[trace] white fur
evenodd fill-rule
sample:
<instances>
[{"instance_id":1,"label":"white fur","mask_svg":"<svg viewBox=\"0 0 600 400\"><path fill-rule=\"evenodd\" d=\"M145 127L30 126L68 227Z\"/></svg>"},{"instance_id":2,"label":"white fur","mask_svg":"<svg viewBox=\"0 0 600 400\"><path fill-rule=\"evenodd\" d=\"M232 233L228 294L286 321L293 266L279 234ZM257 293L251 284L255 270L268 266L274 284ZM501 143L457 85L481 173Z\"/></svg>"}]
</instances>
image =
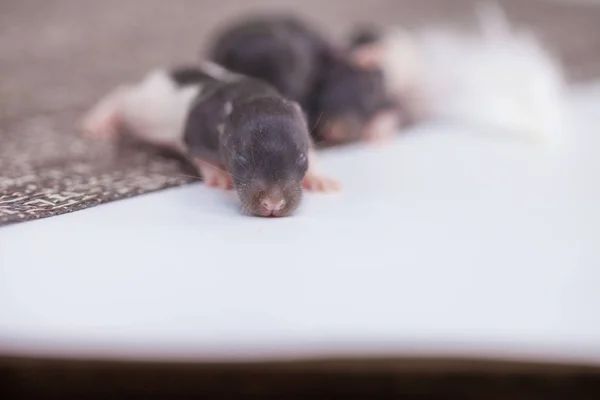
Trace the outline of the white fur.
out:
<instances>
[{"instance_id":1,"label":"white fur","mask_svg":"<svg viewBox=\"0 0 600 400\"><path fill-rule=\"evenodd\" d=\"M500 132L516 135L539 142L556 144L562 130L564 81L562 71L558 62L529 31L513 29L498 6L487 5L479 9L480 32L471 35L443 28L429 28L412 34L398 30L391 33L384 42L384 56L383 65L391 90L396 93L416 85L423 91L433 117L446 119L482 128L482 132Z\"/></svg>"},{"instance_id":2,"label":"white fur","mask_svg":"<svg viewBox=\"0 0 600 400\"><path fill-rule=\"evenodd\" d=\"M396 28L383 38L383 44L382 65L387 83L388 88L394 93L403 93L415 86L420 85L423 78L422 62L417 43L409 32L400 28Z\"/></svg>"},{"instance_id":3,"label":"white fur","mask_svg":"<svg viewBox=\"0 0 600 400\"><path fill-rule=\"evenodd\" d=\"M214 79L224 82L234 82L242 77L241 76L228 70L217 64L210 61L201 61L201 68L203 72L210 76Z\"/></svg>"},{"instance_id":4,"label":"white fur","mask_svg":"<svg viewBox=\"0 0 600 400\"><path fill-rule=\"evenodd\" d=\"M189 108L193 100L197 95L201 87L195 86L178 87L165 70L156 70L147 75L139 84L129 87L128 91L121 97L119 107L119 114L130 129L137 135L144 139L157 144L180 146L182 142L184 126Z\"/></svg>"}]
</instances>

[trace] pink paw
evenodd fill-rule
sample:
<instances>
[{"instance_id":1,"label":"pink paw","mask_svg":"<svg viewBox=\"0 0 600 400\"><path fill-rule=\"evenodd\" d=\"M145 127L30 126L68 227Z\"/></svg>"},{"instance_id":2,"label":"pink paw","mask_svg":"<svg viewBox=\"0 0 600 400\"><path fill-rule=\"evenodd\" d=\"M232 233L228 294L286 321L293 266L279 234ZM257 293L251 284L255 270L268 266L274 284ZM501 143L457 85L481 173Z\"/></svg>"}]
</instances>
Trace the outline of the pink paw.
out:
<instances>
[{"instance_id":1,"label":"pink paw","mask_svg":"<svg viewBox=\"0 0 600 400\"><path fill-rule=\"evenodd\" d=\"M120 128L120 120L119 115L115 112L97 112L93 111L85 117L81 125L81 129L86 136L96 139L101 139L108 140L117 136Z\"/></svg>"},{"instance_id":2,"label":"pink paw","mask_svg":"<svg viewBox=\"0 0 600 400\"><path fill-rule=\"evenodd\" d=\"M307 174L303 180L302 185L305 190L316 192L331 193L339 191L341 187L340 183L336 180L319 174Z\"/></svg>"},{"instance_id":3,"label":"pink paw","mask_svg":"<svg viewBox=\"0 0 600 400\"><path fill-rule=\"evenodd\" d=\"M120 111L123 99L127 97L131 90L128 86L119 86L103 98L85 115L81 124L81 128L84 134L90 137L101 139L111 139L118 135L123 121L122 116Z\"/></svg>"},{"instance_id":4,"label":"pink paw","mask_svg":"<svg viewBox=\"0 0 600 400\"><path fill-rule=\"evenodd\" d=\"M395 136L395 131L391 132L377 132L377 134L368 135L366 139L367 142L374 145L379 146L383 146L388 144L393 141L393 139Z\"/></svg>"},{"instance_id":5,"label":"pink paw","mask_svg":"<svg viewBox=\"0 0 600 400\"><path fill-rule=\"evenodd\" d=\"M400 117L394 112L387 112L376 116L366 128L364 139L368 142L380 145L389 143L396 137L400 124Z\"/></svg>"},{"instance_id":6,"label":"pink paw","mask_svg":"<svg viewBox=\"0 0 600 400\"><path fill-rule=\"evenodd\" d=\"M223 170L208 163L202 161L196 160L196 164L203 178L204 182L207 187L219 188L225 190L229 190L233 189L233 182L230 174Z\"/></svg>"}]
</instances>

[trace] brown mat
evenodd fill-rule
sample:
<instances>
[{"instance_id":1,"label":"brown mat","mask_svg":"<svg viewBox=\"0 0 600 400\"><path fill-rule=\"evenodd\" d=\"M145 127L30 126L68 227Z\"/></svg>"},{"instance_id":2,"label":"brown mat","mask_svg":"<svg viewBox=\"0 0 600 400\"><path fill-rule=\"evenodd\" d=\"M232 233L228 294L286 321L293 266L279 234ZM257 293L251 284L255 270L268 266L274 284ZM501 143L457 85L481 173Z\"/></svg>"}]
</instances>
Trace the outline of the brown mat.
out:
<instances>
[{"instance_id":1,"label":"brown mat","mask_svg":"<svg viewBox=\"0 0 600 400\"><path fill-rule=\"evenodd\" d=\"M380 24L403 23L412 26L432 19L461 21L467 17L473 0L368 0L299 0L293 1L271 0L194 0L96 1L61 0L47 1L23 0L2 0L0 4L0 224L31 220L74 211L98 204L188 183L194 179L179 161L158 155L138 146L127 146L116 154L111 146L81 139L73 128L82 112L109 89L127 79L135 79L151 68L195 60L201 46L206 42L208 33L220 22L249 10L281 8L297 10L298 14L307 16L335 35L340 35L356 23L375 22ZM600 7L567 5L544 1L506 0L507 11L517 20L535 25L557 49L567 64L571 78L582 79L596 76L600 71Z\"/></svg>"}]
</instances>

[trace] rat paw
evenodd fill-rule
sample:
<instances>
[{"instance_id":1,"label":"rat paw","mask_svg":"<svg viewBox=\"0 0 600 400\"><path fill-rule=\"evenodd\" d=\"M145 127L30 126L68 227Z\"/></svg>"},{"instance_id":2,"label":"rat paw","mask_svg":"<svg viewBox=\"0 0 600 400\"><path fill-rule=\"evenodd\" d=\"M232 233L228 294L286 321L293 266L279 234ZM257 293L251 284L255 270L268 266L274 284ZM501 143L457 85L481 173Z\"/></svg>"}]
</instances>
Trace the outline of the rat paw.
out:
<instances>
[{"instance_id":1,"label":"rat paw","mask_svg":"<svg viewBox=\"0 0 600 400\"><path fill-rule=\"evenodd\" d=\"M120 120L119 115L115 112L98 112L92 111L89 115L84 118L81 124L81 129L84 135L91 138L107 140L114 138L118 134L120 127Z\"/></svg>"},{"instance_id":2,"label":"rat paw","mask_svg":"<svg viewBox=\"0 0 600 400\"><path fill-rule=\"evenodd\" d=\"M233 189L233 182L230 174L223 170L210 164L200 161L196 160L196 165L197 165L206 186L225 190L229 190Z\"/></svg>"},{"instance_id":3,"label":"rat paw","mask_svg":"<svg viewBox=\"0 0 600 400\"><path fill-rule=\"evenodd\" d=\"M382 146L387 145L392 142L395 136L396 136L396 132L394 131L392 132L378 132L377 134L373 135L369 135L365 138L366 142L372 145L378 146Z\"/></svg>"},{"instance_id":4,"label":"rat paw","mask_svg":"<svg viewBox=\"0 0 600 400\"><path fill-rule=\"evenodd\" d=\"M432 105L427 95L424 90L417 87L407 89L406 93L402 97L402 103L404 104L403 111L405 115L404 125L411 125L425 120L431 117L432 109Z\"/></svg>"},{"instance_id":5,"label":"rat paw","mask_svg":"<svg viewBox=\"0 0 600 400\"><path fill-rule=\"evenodd\" d=\"M389 143L396 137L400 124L400 116L394 112L386 112L376 116L367 127L364 136L364 140L372 144L381 145Z\"/></svg>"},{"instance_id":6,"label":"rat paw","mask_svg":"<svg viewBox=\"0 0 600 400\"><path fill-rule=\"evenodd\" d=\"M123 120L121 112L123 101L128 96L131 91L130 86L119 86L111 91L94 106L84 117L80 125L84 135L98 139L111 139L119 134Z\"/></svg>"},{"instance_id":7,"label":"rat paw","mask_svg":"<svg viewBox=\"0 0 600 400\"><path fill-rule=\"evenodd\" d=\"M319 174L309 174L305 176L302 182L302 187L306 190L316 192L331 193L339 191L341 187L340 183L336 180Z\"/></svg>"}]
</instances>

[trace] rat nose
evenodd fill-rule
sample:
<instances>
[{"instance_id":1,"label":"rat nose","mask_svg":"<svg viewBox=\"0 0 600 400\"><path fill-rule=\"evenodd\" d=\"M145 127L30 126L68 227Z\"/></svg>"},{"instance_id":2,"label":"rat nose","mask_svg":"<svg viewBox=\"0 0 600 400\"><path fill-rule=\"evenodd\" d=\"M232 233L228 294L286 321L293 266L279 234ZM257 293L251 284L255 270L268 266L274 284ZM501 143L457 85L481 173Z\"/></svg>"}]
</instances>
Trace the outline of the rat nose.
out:
<instances>
[{"instance_id":1,"label":"rat nose","mask_svg":"<svg viewBox=\"0 0 600 400\"><path fill-rule=\"evenodd\" d=\"M267 197L262 200L262 205L267 211L272 212L281 210L285 205L285 200L280 198L274 199L270 197Z\"/></svg>"}]
</instances>

